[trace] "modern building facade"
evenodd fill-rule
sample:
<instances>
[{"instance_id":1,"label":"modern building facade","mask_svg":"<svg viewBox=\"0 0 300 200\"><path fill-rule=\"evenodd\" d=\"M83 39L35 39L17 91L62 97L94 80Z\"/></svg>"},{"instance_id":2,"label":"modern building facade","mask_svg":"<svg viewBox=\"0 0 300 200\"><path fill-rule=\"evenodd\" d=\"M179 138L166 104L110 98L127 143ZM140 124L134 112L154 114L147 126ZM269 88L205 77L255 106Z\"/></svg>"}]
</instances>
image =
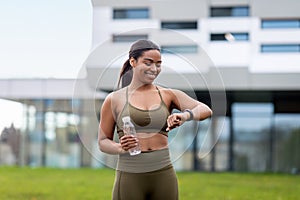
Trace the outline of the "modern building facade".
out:
<instances>
[{"instance_id":1,"label":"modern building facade","mask_svg":"<svg viewBox=\"0 0 300 200\"><path fill-rule=\"evenodd\" d=\"M243 0L171 1L166 0L154 1L114 1L93 0L94 14L93 27L93 50L86 64L90 85L97 90L108 91L114 90L122 63L126 60L127 52L131 43L138 39L149 39L155 41L161 46L164 66L157 83L169 87L181 89L207 103L213 108L215 115L209 122L200 123L200 130L197 137L192 134L191 127L178 131L175 135L182 138L174 145L173 154L177 155L184 151L179 160L178 168L185 169L256 171L288 171L294 168L299 168L299 145L300 99L299 87L300 83L300 14L296 8L300 6L300 2L295 0L287 1L274 1L270 0L256 1ZM179 141L192 145L184 146ZM290 162L286 162L285 157L290 157ZM292 147L291 140L296 146Z\"/></svg>"},{"instance_id":2,"label":"modern building facade","mask_svg":"<svg viewBox=\"0 0 300 200\"><path fill-rule=\"evenodd\" d=\"M98 152L97 147L97 133L98 121L97 114L99 114L100 104L105 97L105 93L101 92L94 93L88 85L86 79L79 79L75 80L69 79L8 79L6 80L0 80L0 96L1 120L6 121L6 118L11 118L14 130L11 129L11 124L0 131L0 165L14 165L38 167L40 166L57 167L84 167L99 166L98 161L94 159L92 151ZM12 138L18 138L19 145L13 145ZM8 131L13 132L13 134L5 133Z\"/></svg>"},{"instance_id":3,"label":"modern building facade","mask_svg":"<svg viewBox=\"0 0 300 200\"><path fill-rule=\"evenodd\" d=\"M86 79L74 80L0 80L1 97L19 102L24 105L25 121L26 126L22 127L20 147L26 149L18 154L17 163L22 165L68 167L92 166L91 167L115 166L115 157L100 153L97 149L97 133L99 112L102 101L107 93L116 89L118 75L132 42L138 39L151 39L162 47L163 69L156 83L166 87L178 88L211 106L215 115L210 119L199 123L191 122L169 134L171 154L176 170L235 171L261 171L288 172L300 169L300 16L298 9L300 2L296 0L281 1L277 0L209 0L202 1L194 0L181 1L161 0L154 1L122 0L92 0L93 8L93 32L92 51L84 66L87 73ZM18 89L20 84L34 89L30 92ZM0 149L8 149L8 143L1 139ZM0 152L0 161L3 156Z\"/></svg>"}]
</instances>

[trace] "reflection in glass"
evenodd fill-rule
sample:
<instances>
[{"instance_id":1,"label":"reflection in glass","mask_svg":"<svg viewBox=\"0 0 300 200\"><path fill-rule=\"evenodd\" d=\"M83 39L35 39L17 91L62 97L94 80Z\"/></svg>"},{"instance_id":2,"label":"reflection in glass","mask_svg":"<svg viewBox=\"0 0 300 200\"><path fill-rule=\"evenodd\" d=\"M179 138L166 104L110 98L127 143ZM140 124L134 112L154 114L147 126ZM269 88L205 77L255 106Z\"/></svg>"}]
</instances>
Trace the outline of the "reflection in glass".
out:
<instances>
[{"instance_id":1,"label":"reflection in glass","mask_svg":"<svg viewBox=\"0 0 300 200\"><path fill-rule=\"evenodd\" d=\"M294 19L287 20L284 19L280 20L262 20L261 25L262 28L265 29L272 28L276 29L280 28L284 29L289 28L300 28L300 20L296 19L292 20Z\"/></svg>"},{"instance_id":2,"label":"reflection in glass","mask_svg":"<svg viewBox=\"0 0 300 200\"><path fill-rule=\"evenodd\" d=\"M262 44L261 47L261 52L264 53L270 53L283 52L281 53L288 52L300 52L300 44Z\"/></svg>"},{"instance_id":3,"label":"reflection in glass","mask_svg":"<svg viewBox=\"0 0 300 200\"><path fill-rule=\"evenodd\" d=\"M135 42L136 40L143 39L148 39L148 35L144 34L146 35L142 34L144 35L140 34L142 35L113 35L113 39L112 37L113 42L117 43L120 42Z\"/></svg>"},{"instance_id":4,"label":"reflection in glass","mask_svg":"<svg viewBox=\"0 0 300 200\"><path fill-rule=\"evenodd\" d=\"M173 45L171 46L162 46L161 49L162 49L161 51L162 53L179 54L196 54L198 51L198 46L196 45Z\"/></svg>"},{"instance_id":5,"label":"reflection in glass","mask_svg":"<svg viewBox=\"0 0 300 200\"><path fill-rule=\"evenodd\" d=\"M211 17L242 17L249 16L249 7L247 6L243 6L239 7L212 7L211 10Z\"/></svg>"},{"instance_id":6,"label":"reflection in glass","mask_svg":"<svg viewBox=\"0 0 300 200\"><path fill-rule=\"evenodd\" d=\"M266 171L268 168L270 155L269 154L270 142L269 138L270 138L272 124L273 106L271 103L234 103L232 109L233 116L232 119L233 120L234 138L235 142L233 147L234 155L234 169L237 171L260 171L258 172Z\"/></svg>"},{"instance_id":7,"label":"reflection in glass","mask_svg":"<svg viewBox=\"0 0 300 200\"><path fill-rule=\"evenodd\" d=\"M276 136L275 141L275 145L274 158L275 156L274 169L276 171L292 173L300 170L300 114L275 114L275 132Z\"/></svg>"},{"instance_id":8,"label":"reflection in glass","mask_svg":"<svg viewBox=\"0 0 300 200\"><path fill-rule=\"evenodd\" d=\"M249 35L248 33L214 33L210 35L210 40L213 41L248 41L249 39ZM229 39L228 36L230 34L231 38L233 39Z\"/></svg>"},{"instance_id":9,"label":"reflection in glass","mask_svg":"<svg viewBox=\"0 0 300 200\"><path fill-rule=\"evenodd\" d=\"M161 23L161 28L164 29L197 29L197 21L191 21L181 22L183 21L176 22L172 21L174 22L166 22L166 21Z\"/></svg>"},{"instance_id":10,"label":"reflection in glass","mask_svg":"<svg viewBox=\"0 0 300 200\"><path fill-rule=\"evenodd\" d=\"M115 9L113 12L113 18L116 19L145 19L149 18L149 9L147 8L141 8L139 9Z\"/></svg>"}]
</instances>

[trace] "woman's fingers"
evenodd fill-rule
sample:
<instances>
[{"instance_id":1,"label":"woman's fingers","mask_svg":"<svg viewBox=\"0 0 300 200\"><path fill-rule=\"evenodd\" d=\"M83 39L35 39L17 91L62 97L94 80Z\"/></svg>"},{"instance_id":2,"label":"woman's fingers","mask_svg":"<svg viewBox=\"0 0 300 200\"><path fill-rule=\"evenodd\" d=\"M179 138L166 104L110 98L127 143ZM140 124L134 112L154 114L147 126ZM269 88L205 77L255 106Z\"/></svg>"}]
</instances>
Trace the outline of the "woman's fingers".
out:
<instances>
[{"instance_id":1,"label":"woman's fingers","mask_svg":"<svg viewBox=\"0 0 300 200\"><path fill-rule=\"evenodd\" d=\"M170 115L167 120L167 122L168 126L166 130L168 131L181 125L182 123L182 118L180 113L177 114L177 113Z\"/></svg>"},{"instance_id":2,"label":"woman's fingers","mask_svg":"<svg viewBox=\"0 0 300 200\"><path fill-rule=\"evenodd\" d=\"M123 135L125 136L121 137L120 142L121 145L124 150L127 151L132 148L137 146L138 144L138 139L135 137L131 135Z\"/></svg>"}]
</instances>

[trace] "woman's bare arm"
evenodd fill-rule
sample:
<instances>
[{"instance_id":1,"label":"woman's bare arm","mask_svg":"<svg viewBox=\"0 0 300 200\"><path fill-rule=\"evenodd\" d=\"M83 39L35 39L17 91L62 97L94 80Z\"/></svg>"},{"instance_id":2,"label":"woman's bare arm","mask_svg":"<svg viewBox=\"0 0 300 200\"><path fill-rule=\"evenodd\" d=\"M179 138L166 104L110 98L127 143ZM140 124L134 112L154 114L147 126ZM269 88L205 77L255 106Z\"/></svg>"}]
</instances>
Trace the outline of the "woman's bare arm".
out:
<instances>
[{"instance_id":1,"label":"woman's bare arm","mask_svg":"<svg viewBox=\"0 0 300 200\"><path fill-rule=\"evenodd\" d=\"M104 101L101 110L99 127L98 134L98 141L99 149L103 152L110 154L119 154L125 151L121 147L120 143L116 143L113 139L114 132L115 126L115 121L112 108L112 96L110 93Z\"/></svg>"},{"instance_id":2,"label":"woman's bare arm","mask_svg":"<svg viewBox=\"0 0 300 200\"><path fill-rule=\"evenodd\" d=\"M194 99L183 92L179 90L170 90L169 96L171 96L171 100L173 105L182 112L180 113L174 113L168 117L168 130L172 130L171 129L181 125L186 121L190 119L199 121L202 120L209 118L212 114L212 110L205 104ZM186 109L189 109L190 112L185 112Z\"/></svg>"},{"instance_id":3,"label":"woman's bare arm","mask_svg":"<svg viewBox=\"0 0 300 200\"><path fill-rule=\"evenodd\" d=\"M116 123L115 120L116 117L112 108L113 94L110 94L105 100L102 106L100 117L100 121L98 135L98 141L99 149L103 152L110 154L121 154L136 146L137 146L138 142L137 138L131 135L124 135L124 136L120 138L120 143L113 141L114 131Z\"/></svg>"}]
</instances>

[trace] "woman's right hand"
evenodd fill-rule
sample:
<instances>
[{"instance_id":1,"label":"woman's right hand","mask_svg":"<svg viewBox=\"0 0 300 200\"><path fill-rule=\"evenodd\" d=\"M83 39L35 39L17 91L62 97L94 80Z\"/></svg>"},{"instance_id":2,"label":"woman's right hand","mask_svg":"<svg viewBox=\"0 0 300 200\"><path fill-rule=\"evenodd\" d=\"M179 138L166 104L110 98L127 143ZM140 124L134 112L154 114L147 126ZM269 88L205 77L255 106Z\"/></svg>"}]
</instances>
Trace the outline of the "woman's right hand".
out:
<instances>
[{"instance_id":1,"label":"woman's right hand","mask_svg":"<svg viewBox=\"0 0 300 200\"><path fill-rule=\"evenodd\" d=\"M127 151L132 148L136 147L138 145L138 141L137 137L136 137L132 135L125 135L120 138L120 143L123 150Z\"/></svg>"}]
</instances>

